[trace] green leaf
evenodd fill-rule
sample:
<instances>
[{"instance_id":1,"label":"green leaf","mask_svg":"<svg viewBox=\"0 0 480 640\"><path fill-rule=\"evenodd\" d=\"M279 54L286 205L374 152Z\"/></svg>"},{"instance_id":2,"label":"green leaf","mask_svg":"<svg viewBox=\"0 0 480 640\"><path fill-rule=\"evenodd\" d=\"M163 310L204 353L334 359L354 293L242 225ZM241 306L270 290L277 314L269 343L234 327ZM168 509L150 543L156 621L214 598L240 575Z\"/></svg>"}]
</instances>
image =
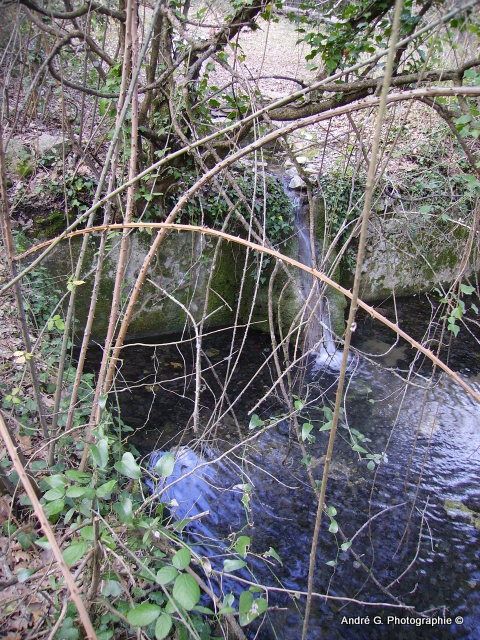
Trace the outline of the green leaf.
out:
<instances>
[{"instance_id":1,"label":"green leaf","mask_svg":"<svg viewBox=\"0 0 480 640\"><path fill-rule=\"evenodd\" d=\"M472 121L473 117L469 114L464 114L455 120L455 123L459 125L463 125L468 123Z\"/></svg>"},{"instance_id":2,"label":"green leaf","mask_svg":"<svg viewBox=\"0 0 480 640\"><path fill-rule=\"evenodd\" d=\"M71 566L77 563L85 554L89 546L85 540L80 542L76 542L68 546L63 552L63 557L67 565Z\"/></svg>"},{"instance_id":3,"label":"green leaf","mask_svg":"<svg viewBox=\"0 0 480 640\"><path fill-rule=\"evenodd\" d=\"M136 480L140 479L141 475L141 470L135 461L133 454L129 452L124 453L120 462L115 463L115 467L118 472L127 477Z\"/></svg>"},{"instance_id":4,"label":"green leaf","mask_svg":"<svg viewBox=\"0 0 480 640\"><path fill-rule=\"evenodd\" d=\"M52 516L57 515L63 511L65 506L65 503L63 499L59 499L51 502L44 506L44 511L48 517Z\"/></svg>"},{"instance_id":5,"label":"green leaf","mask_svg":"<svg viewBox=\"0 0 480 640\"><path fill-rule=\"evenodd\" d=\"M253 602L253 596L251 592L247 590L242 592L240 596L239 603L239 614L247 614L249 611Z\"/></svg>"},{"instance_id":6,"label":"green leaf","mask_svg":"<svg viewBox=\"0 0 480 640\"><path fill-rule=\"evenodd\" d=\"M448 325L448 330L452 332L453 333L456 338L460 330L460 327L453 322L449 324Z\"/></svg>"},{"instance_id":7,"label":"green leaf","mask_svg":"<svg viewBox=\"0 0 480 640\"><path fill-rule=\"evenodd\" d=\"M431 212L434 206L426 204L428 205L424 205L420 206L419 211L419 213L423 214L427 214Z\"/></svg>"},{"instance_id":8,"label":"green leaf","mask_svg":"<svg viewBox=\"0 0 480 640\"><path fill-rule=\"evenodd\" d=\"M326 419L329 422L333 420L333 413L330 407L324 406L323 408L323 412Z\"/></svg>"},{"instance_id":9,"label":"green leaf","mask_svg":"<svg viewBox=\"0 0 480 640\"><path fill-rule=\"evenodd\" d=\"M163 586L173 581L177 577L178 573L177 569L172 566L164 566L157 572L156 577L156 582Z\"/></svg>"},{"instance_id":10,"label":"green leaf","mask_svg":"<svg viewBox=\"0 0 480 640\"><path fill-rule=\"evenodd\" d=\"M264 421L256 414L252 414L249 424L249 430L253 430L253 429L261 427L264 425Z\"/></svg>"},{"instance_id":11,"label":"green leaf","mask_svg":"<svg viewBox=\"0 0 480 640\"><path fill-rule=\"evenodd\" d=\"M372 460L370 460L367 465L367 468L371 471L375 470L375 462Z\"/></svg>"},{"instance_id":12,"label":"green leaf","mask_svg":"<svg viewBox=\"0 0 480 640\"><path fill-rule=\"evenodd\" d=\"M110 498L112 491L117 483L118 482L114 479L103 484L99 487L97 488L96 493L97 497L102 498Z\"/></svg>"},{"instance_id":13,"label":"green leaf","mask_svg":"<svg viewBox=\"0 0 480 640\"><path fill-rule=\"evenodd\" d=\"M123 589L119 581L110 579L106 580L102 588L102 594L106 597L114 597L112 598L118 597L123 593Z\"/></svg>"},{"instance_id":14,"label":"green leaf","mask_svg":"<svg viewBox=\"0 0 480 640\"><path fill-rule=\"evenodd\" d=\"M175 600L186 610L191 610L198 602L200 598L200 590L196 581L189 574L179 574L175 581L172 594Z\"/></svg>"},{"instance_id":15,"label":"green leaf","mask_svg":"<svg viewBox=\"0 0 480 640\"><path fill-rule=\"evenodd\" d=\"M93 541L94 539L94 528L92 525L88 525L79 530L79 533L82 538L87 541Z\"/></svg>"},{"instance_id":16,"label":"green leaf","mask_svg":"<svg viewBox=\"0 0 480 640\"><path fill-rule=\"evenodd\" d=\"M168 452L157 462L154 469L156 473L165 478L170 476L173 471L175 463L175 459L172 453Z\"/></svg>"},{"instance_id":17,"label":"green leaf","mask_svg":"<svg viewBox=\"0 0 480 640\"><path fill-rule=\"evenodd\" d=\"M327 431L331 430L333 425L332 421L328 421L320 427L320 431Z\"/></svg>"},{"instance_id":18,"label":"green leaf","mask_svg":"<svg viewBox=\"0 0 480 640\"><path fill-rule=\"evenodd\" d=\"M155 627L155 636L156 640L162 640L167 637L172 627L173 622L172 618L169 614L163 613L157 620Z\"/></svg>"},{"instance_id":19,"label":"green leaf","mask_svg":"<svg viewBox=\"0 0 480 640\"><path fill-rule=\"evenodd\" d=\"M65 472L66 477L71 480L82 483L88 483L92 477L92 473L82 472L72 469Z\"/></svg>"},{"instance_id":20,"label":"green leaf","mask_svg":"<svg viewBox=\"0 0 480 640\"><path fill-rule=\"evenodd\" d=\"M248 549L251 543L251 538L248 536L239 536L239 538L235 541L234 548L239 554L245 558L248 552Z\"/></svg>"},{"instance_id":21,"label":"green leaf","mask_svg":"<svg viewBox=\"0 0 480 640\"><path fill-rule=\"evenodd\" d=\"M82 496L86 494L90 489L86 487L73 486L68 488L66 492L66 496L72 498L77 498Z\"/></svg>"},{"instance_id":22,"label":"green leaf","mask_svg":"<svg viewBox=\"0 0 480 640\"><path fill-rule=\"evenodd\" d=\"M313 429L313 424L309 423L303 423L302 427L301 436L303 442L304 440L304 442L308 439L310 439L310 433Z\"/></svg>"},{"instance_id":23,"label":"green leaf","mask_svg":"<svg viewBox=\"0 0 480 640\"><path fill-rule=\"evenodd\" d=\"M107 438L101 438L96 444L92 444L90 449L93 460L96 466L97 466L101 469L105 469L108 463L108 451L109 447Z\"/></svg>"},{"instance_id":24,"label":"green leaf","mask_svg":"<svg viewBox=\"0 0 480 640\"><path fill-rule=\"evenodd\" d=\"M271 547L262 555L266 558L271 557L278 561L280 565L284 566L283 565L283 563L279 555L273 547Z\"/></svg>"},{"instance_id":25,"label":"green leaf","mask_svg":"<svg viewBox=\"0 0 480 640\"><path fill-rule=\"evenodd\" d=\"M342 543L340 547L342 551L346 551L351 547L352 543L351 541L347 541L343 543Z\"/></svg>"},{"instance_id":26,"label":"green leaf","mask_svg":"<svg viewBox=\"0 0 480 640\"><path fill-rule=\"evenodd\" d=\"M161 612L161 608L157 605L148 602L144 602L129 610L126 617L130 624L135 627L142 627L150 624L157 619Z\"/></svg>"},{"instance_id":27,"label":"green leaf","mask_svg":"<svg viewBox=\"0 0 480 640\"><path fill-rule=\"evenodd\" d=\"M129 522L132 520L133 510L133 504L131 498L125 498L120 502L116 502L114 505L114 509L117 514L122 522Z\"/></svg>"},{"instance_id":28,"label":"green leaf","mask_svg":"<svg viewBox=\"0 0 480 640\"><path fill-rule=\"evenodd\" d=\"M239 617L240 625L243 626L247 625L260 615L266 611L268 606L267 601L263 598L254 599L252 593L249 591L243 591L240 596L239 603Z\"/></svg>"},{"instance_id":29,"label":"green leaf","mask_svg":"<svg viewBox=\"0 0 480 640\"><path fill-rule=\"evenodd\" d=\"M223 571L229 573L231 573L242 568L246 566L246 564L243 560L237 559L225 559L223 565Z\"/></svg>"},{"instance_id":30,"label":"green leaf","mask_svg":"<svg viewBox=\"0 0 480 640\"><path fill-rule=\"evenodd\" d=\"M52 501L59 500L65 495L65 488L62 486L63 487L53 488L47 491L44 495L44 499L50 502Z\"/></svg>"},{"instance_id":31,"label":"green leaf","mask_svg":"<svg viewBox=\"0 0 480 640\"><path fill-rule=\"evenodd\" d=\"M302 401L303 400L297 399L294 403L294 407L296 411L300 411L303 409L304 405Z\"/></svg>"},{"instance_id":32,"label":"green leaf","mask_svg":"<svg viewBox=\"0 0 480 640\"><path fill-rule=\"evenodd\" d=\"M190 551L187 547L183 547L183 548L176 552L172 559L172 563L175 568L179 570L183 570L189 566L191 559L191 555Z\"/></svg>"},{"instance_id":33,"label":"green leaf","mask_svg":"<svg viewBox=\"0 0 480 640\"><path fill-rule=\"evenodd\" d=\"M55 475L45 478L45 480L51 488L60 488L65 486L65 479L63 475L59 474L55 474Z\"/></svg>"},{"instance_id":34,"label":"green leaf","mask_svg":"<svg viewBox=\"0 0 480 640\"><path fill-rule=\"evenodd\" d=\"M471 295L475 290L474 286L466 285L462 283L460 286L460 290L463 294L467 295Z\"/></svg>"},{"instance_id":35,"label":"green leaf","mask_svg":"<svg viewBox=\"0 0 480 640\"><path fill-rule=\"evenodd\" d=\"M51 546L46 537L44 536L35 540L35 545L39 546L41 548L46 550L50 550Z\"/></svg>"},{"instance_id":36,"label":"green leaf","mask_svg":"<svg viewBox=\"0 0 480 640\"><path fill-rule=\"evenodd\" d=\"M330 533L335 534L338 532L339 526L338 528L338 524L333 518L330 523L329 530Z\"/></svg>"},{"instance_id":37,"label":"green leaf","mask_svg":"<svg viewBox=\"0 0 480 640\"><path fill-rule=\"evenodd\" d=\"M368 452L367 450L357 443L356 443L352 445L352 450L356 452L363 453L367 454Z\"/></svg>"}]
</instances>

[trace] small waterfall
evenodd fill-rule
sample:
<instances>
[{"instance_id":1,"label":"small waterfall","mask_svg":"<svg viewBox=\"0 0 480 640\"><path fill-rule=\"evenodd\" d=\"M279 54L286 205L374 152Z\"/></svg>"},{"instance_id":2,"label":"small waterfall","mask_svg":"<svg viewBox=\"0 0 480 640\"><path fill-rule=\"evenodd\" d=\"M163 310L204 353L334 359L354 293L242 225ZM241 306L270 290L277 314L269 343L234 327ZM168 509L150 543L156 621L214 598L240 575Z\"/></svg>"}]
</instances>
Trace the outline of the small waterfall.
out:
<instances>
[{"instance_id":1,"label":"small waterfall","mask_svg":"<svg viewBox=\"0 0 480 640\"><path fill-rule=\"evenodd\" d=\"M340 368L342 353L337 347L332 329L327 297L319 295L320 283L306 272L301 271L299 275L300 281L300 291L306 303L306 307L303 320L308 322L305 334L305 346L307 350L312 349L315 356L315 365L317 369L330 368L336 371ZM309 207L304 195L300 192L289 189L285 182L284 188L293 205L295 220L295 228L298 240L298 260L308 266L315 266L315 260L313 260L309 226Z\"/></svg>"}]
</instances>

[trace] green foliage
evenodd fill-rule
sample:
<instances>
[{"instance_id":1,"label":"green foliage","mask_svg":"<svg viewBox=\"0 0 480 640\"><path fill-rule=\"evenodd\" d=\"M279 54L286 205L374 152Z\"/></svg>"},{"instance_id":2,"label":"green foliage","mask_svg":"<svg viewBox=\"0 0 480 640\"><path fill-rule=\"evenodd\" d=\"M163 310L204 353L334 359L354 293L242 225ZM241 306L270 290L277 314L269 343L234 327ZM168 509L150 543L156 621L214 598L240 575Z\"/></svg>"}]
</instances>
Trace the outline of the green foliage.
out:
<instances>
[{"instance_id":1,"label":"green foliage","mask_svg":"<svg viewBox=\"0 0 480 640\"><path fill-rule=\"evenodd\" d=\"M242 176L238 176L236 182L248 204L248 209L243 203L239 204L239 210L246 219L250 221L251 207L255 216L262 226L265 221L266 235L273 244L278 244L290 236L293 230L293 209L290 201L284 191L282 184L272 176L266 176L266 191L262 178L256 182L246 179ZM212 190L204 190L187 204L181 218L193 224L205 224L220 228L229 210L229 206L224 197ZM239 196L227 183L224 188L228 196L233 203L239 203ZM182 193L193 179L193 177L184 182L180 183L178 193ZM243 227L232 222L229 231L243 232ZM176 201L172 197L171 205Z\"/></svg>"},{"instance_id":2,"label":"green foliage","mask_svg":"<svg viewBox=\"0 0 480 640\"><path fill-rule=\"evenodd\" d=\"M331 15L323 12L319 14L317 4L314 0L306 0L299 5L303 11L301 15L289 14L290 21L295 22L302 40L310 47L305 60L315 62L312 66L315 70L320 65L330 74L358 63L362 57L370 56L379 50L387 48L391 32L393 2L389 0L356 0L345 3ZM412 34L420 22L420 14L427 0L415 3L411 0L405 0L400 25L400 37ZM426 62L425 51L417 44L412 44L405 70L414 71Z\"/></svg>"},{"instance_id":3,"label":"green foliage","mask_svg":"<svg viewBox=\"0 0 480 640\"><path fill-rule=\"evenodd\" d=\"M475 292L475 287L465 283L459 283L458 292L451 291L445 296L442 295L439 289L435 289L440 296L440 302L446 306L448 312L442 318L447 321L447 330L457 337L461 328L458 322L463 322L467 314L471 316L479 316L479 309L477 305L469 299ZM469 306L467 308L467 302L470 302ZM466 296L466 300L463 298Z\"/></svg>"}]
</instances>

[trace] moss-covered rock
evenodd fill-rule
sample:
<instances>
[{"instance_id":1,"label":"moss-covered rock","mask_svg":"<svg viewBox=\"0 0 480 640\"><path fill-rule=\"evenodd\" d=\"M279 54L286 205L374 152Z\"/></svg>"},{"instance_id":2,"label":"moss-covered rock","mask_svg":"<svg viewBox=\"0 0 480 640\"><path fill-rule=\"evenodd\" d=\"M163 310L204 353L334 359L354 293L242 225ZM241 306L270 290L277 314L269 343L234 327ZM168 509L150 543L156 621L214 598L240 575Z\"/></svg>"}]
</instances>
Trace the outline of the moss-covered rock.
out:
<instances>
[{"instance_id":1,"label":"moss-covered rock","mask_svg":"<svg viewBox=\"0 0 480 640\"><path fill-rule=\"evenodd\" d=\"M146 281L142 290L129 331L128 337L182 333L186 328L191 327L191 322L181 305L187 309L198 323L203 314L209 278L213 268L205 327L220 327L231 323L236 293L236 262L234 249L224 242L213 265L214 243L197 234L171 233L161 246L152 264L148 279L155 283L157 287ZM104 338L108 326L118 253L119 233L108 241L114 245L105 263L92 335L96 339ZM136 233L131 240L128 263L122 293L122 303L126 302L144 259L151 239L149 235ZM49 271L66 284L71 271L70 249L75 262L79 252L80 240L74 240L71 245L61 244L46 262ZM92 282L91 276L77 290L76 327L79 334L83 330L88 313ZM93 240L88 250L84 264L94 266L98 240ZM160 289L167 291L179 301L178 305L166 296Z\"/></svg>"},{"instance_id":2,"label":"moss-covered rock","mask_svg":"<svg viewBox=\"0 0 480 640\"><path fill-rule=\"evenodd\" d=\"M406 295L428 292L436 286L453 282L458 275L460 266L464 256L468 232L465 226L460 225L437 218L423 216L417 212L409 212L401 211L389 217L374 214L370 220L360 295L365 300L379 300L394 293L398 295ZM471 257L464 274L466 276L480 269L480 256ZM350 286L353 279L353 269L347 267L343 272L345 285Z\"/></svg>"}]
</instances>

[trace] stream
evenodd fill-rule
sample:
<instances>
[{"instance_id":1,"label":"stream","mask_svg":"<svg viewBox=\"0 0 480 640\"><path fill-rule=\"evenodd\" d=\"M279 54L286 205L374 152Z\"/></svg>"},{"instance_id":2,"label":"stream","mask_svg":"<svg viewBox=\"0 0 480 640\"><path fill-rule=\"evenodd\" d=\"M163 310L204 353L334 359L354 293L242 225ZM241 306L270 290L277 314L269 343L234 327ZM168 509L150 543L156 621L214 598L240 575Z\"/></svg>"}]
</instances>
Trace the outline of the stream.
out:
<instances>
[{"instance_id":1,"label":"stream","mask_svg":"<svg viewBox=\"0 0 480 640\"><path fill-rule=\"evenodd\" d=\"M480 513L479 407L447 378L436 379L425 397L431 368L420 358L413 364L414 352L372 319L359 315L342 421L337 439L327 495L328 506L336 508L335 520L353 547L343 552L339 547L345 539L329 530L329 518L324 518L316 560L315 591L333 599L314 598L309 639L392 638L479 638L480 612L478 548ZM269 389L274 378L269 338L261 333L233 334L218 330L205 338L204 381L201 398L202 437L194 437L192 426L194 341L167 345L165 337L125 346L118 398L122 420L134 429L130 440L148 460L151 453L179 446L173 479L230 450L230 454L173 486L162 499L171 505L172 515L178 519L207 512L184 531L200 555L208 555L214 569L222 570L224 558L235 559L231 547L234 536L245 535L252 539L245 567L234 573L244 579L273 587L305 591L316 506L291 420L284 419L280 402L273 393L254 411L264 423L249 430L250 412ZM320 479L329 431L322 431L334 396L335 376L328 367L312 366L305 384L300 420L315 425L306 444L314 477ZM246 628L250 638L299 640L305 599L272 590L269 594L270 610L261 622ZM418 338L426 331L434 303L421 296L383 304L381 312ZM401 608L371 607L334 599L340 597L380 603L394 602L379 584L402 603L431 616L463 617L462 624L426 626L387 624L387 615L413 615ZM480 389L480 355L477 342L463 329L448 353L449 364ZM220 383L224 381L231 342L239 360L226 388L228 398L218 411ZM375 471L369 470L365 452L352 450L352 436L361 449L384 459ZM383 624L347 624L344 617L377 616ZM240 591L230 578L222 583L224 593ZM97 369L100 354L92 351L88 367ZM411 366L413 370L408 387L404 381ZM225 412L230 402L236 414ZM245 443L239 447L239 431Z\"/></svg>"}]
</instances>

